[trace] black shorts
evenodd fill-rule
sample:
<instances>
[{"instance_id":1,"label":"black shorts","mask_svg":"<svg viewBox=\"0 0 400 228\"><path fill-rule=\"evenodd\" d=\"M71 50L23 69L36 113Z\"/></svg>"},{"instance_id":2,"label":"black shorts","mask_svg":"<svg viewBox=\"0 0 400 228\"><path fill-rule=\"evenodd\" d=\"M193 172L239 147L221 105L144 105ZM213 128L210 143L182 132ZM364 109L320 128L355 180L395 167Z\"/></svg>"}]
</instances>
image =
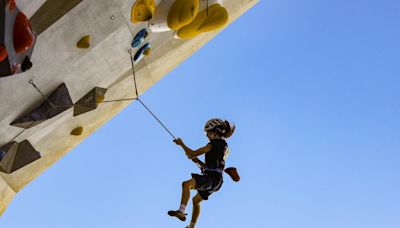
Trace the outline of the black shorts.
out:
<instances>
[{"instance_id":1,"label":"black shorts","mask_svg":"<svg viewBox=\"0 0 400 228\"><path fill-rule=\"evenodd\" d=\"M208 200L208 197L214 192L218 191L221 187L223 183L223 177L221 173L217 172L209 171L207 171L203 174L197 174L191 173L192 177L195 179L196 183L196 189L201 197L205 200Z\"/></svg>"}]
</instances>

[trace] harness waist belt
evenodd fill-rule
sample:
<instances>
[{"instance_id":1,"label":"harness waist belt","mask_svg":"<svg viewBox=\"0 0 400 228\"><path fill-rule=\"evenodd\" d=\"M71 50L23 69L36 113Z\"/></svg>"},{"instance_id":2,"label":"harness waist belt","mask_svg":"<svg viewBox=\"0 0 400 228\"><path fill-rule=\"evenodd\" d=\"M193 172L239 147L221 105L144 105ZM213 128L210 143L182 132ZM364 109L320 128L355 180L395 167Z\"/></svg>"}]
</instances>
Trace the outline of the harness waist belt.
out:
<instances>
[{"instance_id":1,"label":"harness waist belt","mask_svg":"<svg viewBox=\"0 0 400 228\"><path fill-rule=\"evenodd\" d=\"M221 174L223 174L223 169L219 168L207 168L206 166L205 171L212 171L217 172Z\"/></svg>"}]
</instances>

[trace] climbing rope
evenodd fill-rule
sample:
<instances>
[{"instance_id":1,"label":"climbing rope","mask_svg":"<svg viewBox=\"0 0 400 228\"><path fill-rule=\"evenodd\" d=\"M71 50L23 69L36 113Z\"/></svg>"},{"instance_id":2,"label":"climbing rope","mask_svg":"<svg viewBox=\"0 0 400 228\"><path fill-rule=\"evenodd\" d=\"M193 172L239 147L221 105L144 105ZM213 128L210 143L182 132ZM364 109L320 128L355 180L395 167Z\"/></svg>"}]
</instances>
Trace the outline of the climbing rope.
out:
<instances>
[{"instance_id":1,"label":"climbing rope","mask_svg":"<svg viewBox=\"0 0 400 228\"><path fill-rule=\"evenodd\" d=\"M43 98L45 98L45 99L53 108L57 107L47 98L49 97L45 96L43 92L34 84L33 80L30 80L29 83L40 93Z\"/></svg>"},{"instance_id":2,"label":"climbing rope","mask_svg":"<svg viewBox=\"0 0 400 228\"><path fill-rule=\"evenodd\" d=\"M157 121L172 137L173 139L177 139L176 138L166 126L161 121L139 97L136 80L136 74L134 66L134 60L131 49L129 52L130 56L131 63L134 82L134 85L136 97L132 98L126 98L111 100L105 100L100 102L84 103L86 105L92 105L97 104L118 102L138 100L140 103ZM35 81L31 80L29 82L36 90L51 106L51 108L47 111L42 114L38 119L32 122L15 136L6 144L8 144L15 140L17 138L27 130L36 124L37 122L42 121L41 119L50 112L57 108L69 107L71 106L73 107L79 103L74 104L70 105L54 105L49 99L39 88L34 82Z\"/></svg>"},{"instance_id":3,"label":"climbing rope","mask_svg":"<svg viewBox=\"0 0 400 228\"><path fill-rule=\"evenodd\" d=\"M135 91L137 98L137 99L148 112L152 115L165 130L171 135L173 139L177 139L176 138L171 132L160 120L144 103L139 97L138 92L136 81L136 75L134 65L134 59L132 55L132 51L130 50L129 52L131 61L133 77L134 79Z\"/></svg>"},{"instance_id":4,"label":"climbing rope","mask_svg":"<svg viewBox=\"0 0 400 228\"><path fill-rule=\"evenodd\" d=\"M173 139L177 139L176 138L171 132L155 115L142 101L138 98L137 99L145 108L159 123L172 137Z\"/></svg>"},{"instance_id":5,"label":"climbing rope","mask_svg":"<svg viewBox=\"0 0 400 228\"><path fill-rule=\"evenodd\" d=\"M136 97L139 98L137 87L136 80L136 74L134 66L134 57L132 53L132 50L131 49L128 51L130 55L131 64L132 72L134 80L134 84L135 88Z\"/></svg>"},{"instance_id":6,"label":"climbing rope","mask_svg":"<svg viewBox=\"0 0 400 228\"><path fill-rule=\"evenodd\" d=\"M206 0L206 8L207 18L209 15L209 4L208 0Z\"/></svg>"}]
</instances>

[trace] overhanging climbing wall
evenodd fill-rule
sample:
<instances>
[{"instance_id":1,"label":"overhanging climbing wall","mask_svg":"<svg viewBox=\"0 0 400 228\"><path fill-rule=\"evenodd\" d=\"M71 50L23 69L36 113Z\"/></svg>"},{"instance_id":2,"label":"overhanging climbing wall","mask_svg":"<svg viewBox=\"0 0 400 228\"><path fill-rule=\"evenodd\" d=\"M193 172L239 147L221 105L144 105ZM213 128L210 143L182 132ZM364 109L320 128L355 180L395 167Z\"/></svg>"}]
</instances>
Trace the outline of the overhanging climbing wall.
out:
<instances>
[{"instance_id":1,"label":"overhanging climbing wall","mask_svg":"<svg viewBox=\"0 0 400 228\"><path fill-rule=\"evenodd\" d=\"M0 78L0 147L6 146L11 142L20 143L27 141L32 147L30 152L40 151L40 159L30 160L24 166L9 172L0 172L0 213L4 210L17 192L67 153L98 128L130 104L129 99L118 102L98 102L106 97L91 91L95 88L105 88L107 101L136 97L129 50L138 57L134 64L139 96L156 83L170 71L190 56L220 32L223 27L207 32L202 32L189 39L182 39L170 28L163 32L153 32L149 24L156 19L156 10L150 21L131 23L131 12L134 0L55 0L57 7L52 8L48 1L34 15L32 28L41 28L41 32L36 40L34 53L32 57L33 66L31 70L14 76ZM57 104L68 108L43 119L36 114L42 105L47 106L43 109L51 110L44 96L51 100L51 94L63 83L68 90L69 99ZM239 0L231 1L225 0L222 4L229 14L227 25L236 19L256 3L256 0ZM81 48L77 47L78 40L86 36L90 36L89 42ZM137 38L134 46L134 36L145 28L149 34ZM62 7L67 6L74 1L74 7L64 11ZM195 19L203 9L200 3ZM156 1L155 6L159 7L165 1ZM34 81L40 93L29 81ZM75 108L80 106L79 110L74 114ZM62 17L59 12L67 12ZM10 163L3 164L7 169ZM90 96L87 103L83 101ZM48 17L52 19L50 25ZM31 5L37 0L32 0Z\"/></svg>"}]
</instances>

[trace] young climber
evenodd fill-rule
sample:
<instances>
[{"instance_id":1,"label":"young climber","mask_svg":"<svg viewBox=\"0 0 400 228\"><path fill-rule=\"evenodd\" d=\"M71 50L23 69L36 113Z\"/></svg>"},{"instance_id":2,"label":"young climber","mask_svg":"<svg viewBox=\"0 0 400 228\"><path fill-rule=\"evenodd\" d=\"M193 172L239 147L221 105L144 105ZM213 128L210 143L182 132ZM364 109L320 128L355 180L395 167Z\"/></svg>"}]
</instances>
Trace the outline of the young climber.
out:
<instances>
[{"instance_id":1,"label":"young climber","mask_svg":"<svg viewBox=\"0 0 400 228\"><path fill-rule=\"evenodd\" d=\"M231 136L235 130L235 126L226 121L216 118L209 120L205 125L204 130L206 133L209 140L210 140L208 144L196 150L193 150L186 146L183 141L179 138L173 141L178 145L182 147L187 157L198 164L201 167L203 174L191 174L192 178L182 183L182 192L181 203L179 209L175 211L168 211L168 215L176 217L182 221L186 221L185 209L190 197L190 190L195 189L197 190L197 194L192 198L193 202L193 209L191 221L188 228L194 228L200 213L200 204L202 200L207 200L210 195L220 189L223 183L223 172L225 165L225 161L229 153L228 145L225 140ZM202 162L196 157L205 154L205 163Z\"/></svg>"}]
</instances>

